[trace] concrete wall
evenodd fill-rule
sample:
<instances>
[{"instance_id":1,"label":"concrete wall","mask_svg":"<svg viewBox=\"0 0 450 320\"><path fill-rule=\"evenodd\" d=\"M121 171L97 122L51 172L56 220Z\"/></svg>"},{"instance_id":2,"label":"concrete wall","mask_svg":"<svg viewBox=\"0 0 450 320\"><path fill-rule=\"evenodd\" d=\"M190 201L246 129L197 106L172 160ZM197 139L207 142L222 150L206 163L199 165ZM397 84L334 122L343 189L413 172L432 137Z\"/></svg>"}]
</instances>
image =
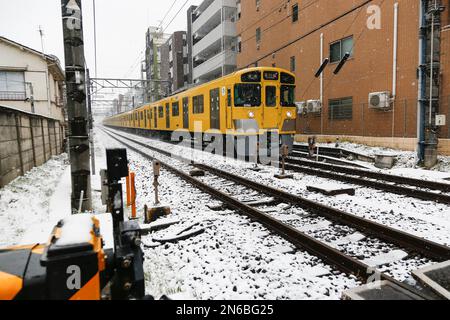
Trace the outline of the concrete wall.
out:
<instances>
[{"instance_id":1,"label":"concrete wall","mask_svg":"<svg viewBox=\"0 0 450 320\"><path fill-rule=\"evenodd\" d=\"M0 108L0 187L2 187L21 175L32 169L33 167L42 165L54 155L57 155L63 152L62 148L64 136L64 130L59 120L46 118L4 108Z\"/></svg>"}]
</instances>

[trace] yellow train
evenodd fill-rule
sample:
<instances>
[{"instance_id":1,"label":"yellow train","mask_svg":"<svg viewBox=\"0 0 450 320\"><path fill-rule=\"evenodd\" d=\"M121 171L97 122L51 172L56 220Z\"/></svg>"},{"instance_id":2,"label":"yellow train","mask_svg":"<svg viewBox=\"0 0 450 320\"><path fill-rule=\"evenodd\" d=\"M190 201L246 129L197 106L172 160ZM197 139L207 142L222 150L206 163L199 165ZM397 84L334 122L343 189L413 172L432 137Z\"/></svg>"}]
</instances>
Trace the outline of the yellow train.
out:
<instances>
[{"instance_id":1,"label":"yellow train","mask_svg":"<svg viewBox=\"0 0 450 320\"><path fill-rule=\"evenodd\" d=\"M186 131L192 135L196 132L206 133L210 131L219 132L228 138L235 138L248 136L279 135L279 143L291 147L296 129L295 77L291 72L278 68L258 67L241 70L221 78L176 94L156 102L147 104L133 110L107 118L102 122L106 126L125 129L145 134L169 136L174 131Z\"/></svg>"}]
</instances>

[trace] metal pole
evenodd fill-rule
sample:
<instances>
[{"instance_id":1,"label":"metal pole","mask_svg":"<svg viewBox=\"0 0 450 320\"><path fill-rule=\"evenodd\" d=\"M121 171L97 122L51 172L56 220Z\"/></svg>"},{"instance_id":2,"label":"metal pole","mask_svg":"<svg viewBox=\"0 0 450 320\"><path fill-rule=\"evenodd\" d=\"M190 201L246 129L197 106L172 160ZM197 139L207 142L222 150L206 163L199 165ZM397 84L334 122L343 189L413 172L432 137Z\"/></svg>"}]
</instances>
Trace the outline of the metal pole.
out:
<instances>
[{"instance_id":1,"label":"metal pole","mask_svg":"<svg viewBox=\"0 0 450 320\"><path fill-rule=\"evenodd\" d=\"M65 65L67 96L67 105L69 126L68 130L69 150L71 166L72 190L71 202L72 212L74 213L78 212L80 200L83 196L81 212L92 210L91 193L90 166L89 159L90 155L89 136L88 132L89 128L89 123L88 114L86 106L86 98L84 46L82 23L82 11L81 0L61 0L65 56Z\"/></svg>"},{"instance_id":2,"label":"metal pole","mask_svg":"<svg viewBox=\"0 0 450 320\"><path fill-rule=\"evenodd\" d=\"M94 175L95 175L96 170L95 161L95 150L93 136L93 126L92 105L92 90L90 78L90 74L89 69L86 69L86 73L87 93L88 108L89 130L89 140L91 155L91 169Z\"/></svg>"}]
</instances>

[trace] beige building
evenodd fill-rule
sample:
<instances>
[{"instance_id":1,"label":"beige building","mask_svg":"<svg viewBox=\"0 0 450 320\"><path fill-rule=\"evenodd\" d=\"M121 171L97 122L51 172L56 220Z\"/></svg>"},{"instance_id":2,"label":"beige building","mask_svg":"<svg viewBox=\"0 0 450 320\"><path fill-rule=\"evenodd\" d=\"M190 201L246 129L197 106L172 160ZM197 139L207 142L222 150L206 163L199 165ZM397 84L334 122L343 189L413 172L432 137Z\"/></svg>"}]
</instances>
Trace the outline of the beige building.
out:
<instances>
[{"instance_id":1,"label":"beige building","mask_svg":"<svg viewBox=\"0 0 450 320\"><path fill-rule=\"evenodd\" d=\"M64 105L63 92L64 72L57 57L45 54L22 45L6 38L0 36L0 105L18 109L28 112L37 114L49 118L64 121Z\"/></svg>"}]
</instances>

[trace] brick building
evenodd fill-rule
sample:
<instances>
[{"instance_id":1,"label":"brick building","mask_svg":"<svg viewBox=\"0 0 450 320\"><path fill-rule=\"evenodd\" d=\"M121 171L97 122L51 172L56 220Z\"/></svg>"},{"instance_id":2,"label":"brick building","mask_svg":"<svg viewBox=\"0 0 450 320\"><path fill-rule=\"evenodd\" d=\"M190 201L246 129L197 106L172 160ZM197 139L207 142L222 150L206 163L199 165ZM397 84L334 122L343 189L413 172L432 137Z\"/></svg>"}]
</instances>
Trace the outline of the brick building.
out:
<instances>
[{"instance_id":1,"label":"brick building","mask_svg":"<svg viewBox=\"0 0 450 320\"><path fill-rule=\"evenodd\" d=\"M310 112L301 114L298 121L299 140L308 134L317 134L328 140L332 140L337 136L345 136L351 140L376 145L399 147L414 150L417 144L420 55L419 31L421 26L421 1L366 0L309 0L305 1L287 0L280 1L265 0L239 1L237 31L240 51L237 58L238 69L250 66L275 66L285 68L297 74L297 102L321 101L322 105L315 103L310 104ZM450 154L450 142L444 140L450 138L450 128L448 124L450 116L450 35L449 0L441 1L446 8L441 14L440 83L439 87L440 107L435 113L447 115L447 125L438 128L441 151ZM386 96L388 101L384 108L374 108L369 105L369 94L379 92L387 93L375 96L382 101ZM337 75L333 73L346 52L351 53L348 61ZM329 58L329 63L320 77L316 79L315 75L324 58Z\"/></svg>"}]
</instances>

